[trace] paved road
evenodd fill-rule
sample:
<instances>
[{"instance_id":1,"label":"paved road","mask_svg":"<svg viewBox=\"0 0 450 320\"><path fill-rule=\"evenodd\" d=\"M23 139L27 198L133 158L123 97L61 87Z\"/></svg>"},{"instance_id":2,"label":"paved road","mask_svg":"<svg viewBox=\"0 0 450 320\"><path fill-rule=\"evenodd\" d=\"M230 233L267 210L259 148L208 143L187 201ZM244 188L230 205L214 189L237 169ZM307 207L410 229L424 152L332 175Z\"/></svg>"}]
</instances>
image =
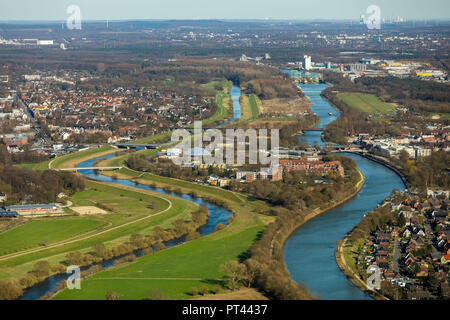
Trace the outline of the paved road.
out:
<instances>
[{"instance_id":1,"label":"paved road","mask_svg":"<svg viewBox=\"0 0 450 320\"><path fill-rule=\"evenodd\" d=\"M393 269L396 274L399 274L399 263L401 249L400 251L400 245L396 237L394 241L393 256Z\"/></svg>"}]
</instances>

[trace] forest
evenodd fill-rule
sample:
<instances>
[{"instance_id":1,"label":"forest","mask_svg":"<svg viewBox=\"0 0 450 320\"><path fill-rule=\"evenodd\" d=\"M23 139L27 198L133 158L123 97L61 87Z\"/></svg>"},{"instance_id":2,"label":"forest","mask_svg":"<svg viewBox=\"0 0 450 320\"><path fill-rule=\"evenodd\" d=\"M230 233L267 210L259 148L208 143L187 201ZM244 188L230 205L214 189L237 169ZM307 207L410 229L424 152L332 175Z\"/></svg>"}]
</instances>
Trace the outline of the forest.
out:
<instances>
[{"instance_id":1,"label":"forest","mask_svg":"<svg viewBox=\"0 0 450 320\"><path fill-rule=\"evenodd\" d=\"M7 203L11 204L15 204L20 201L25 201L28 203L44 203L55 202L59 193L63 192L70 195L76 192L84 190L85 186L85 182L83 178L75 174L68 172L63 172L51 170L40 171L36 171L0 165L0 192L6 193L8 197Z\"/></svg>"},{"instance_id":2,"label":"forest","mask_svg":"<svg viewBox=\"0 0 450 320\"><path fill-rule=\"evenodd\" d=\"M26 162L35 160L39 162L39 157L33 153L21 153L20 158L15 154L9 154L4 144L0 144L0 192L5 193L8 198L6 204L15 204L20 201L25 201L28 203L44 203L55 202L59 193L63 192L69 195L85 189L85 180L80 176L70 172L65 172L50 170L40 171L18 168L12 165L21 161Z\"/></svg>"},{"instance_id":3,"label":"forest","mask_svg":"<svg viewBox=\"0 0 450 320\"><path fill-rule=\"evenodd\" d=\"M105 73L110 75L106 81L102 78L101 83L104 85L109 85L129 87L134 85L137 86L148 86L163 91L174 91L179 93L196 95L213 96L215 93L210 90L198 85L207 83L215 79L226 79L231 81L236 85L242 87L247 94L255 94L262 99L285 98L302 96L302 94L293 84L284 73L276 69L265 66L257 66L251 63L243 62L216 60L190 60L189 59L154 63L146 63L142 64L140 69L132 72L117 71L113 69L106 69Z\"/></svg>"}]
</instances>

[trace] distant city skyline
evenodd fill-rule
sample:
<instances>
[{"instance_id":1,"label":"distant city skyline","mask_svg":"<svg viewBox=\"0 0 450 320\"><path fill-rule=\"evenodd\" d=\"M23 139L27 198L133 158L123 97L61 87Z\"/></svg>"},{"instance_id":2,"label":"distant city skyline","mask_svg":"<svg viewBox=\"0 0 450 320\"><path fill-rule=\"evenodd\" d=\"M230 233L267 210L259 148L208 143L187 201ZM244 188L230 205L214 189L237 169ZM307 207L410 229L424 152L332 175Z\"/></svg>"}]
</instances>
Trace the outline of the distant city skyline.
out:
<instances>
[{"instance_id":1,"label":"distant city skyline","mask_svg":"<svg viewBox=\"0 0 450 320\"><path fill-rule=\"evenodd\" d=\"M310 1L300 0L229 0L225 2L220 2L212 0L130 0L126 1L120 0L22 0L8 1L2 0L0 4L0 21L15 20L64 20L70 15L65 12L69 5L78 5L81 10L83 20L135 20L168 19L265 19L312 20L316 19L335 20L356 20L364 13L369 5L378 5L381 9L381 17L386 19L400 17L411 20L450 19L450 0L431 0L427 1L417 0L343 0L339 1L333 0Z\"/></svg>"}]
</instances>

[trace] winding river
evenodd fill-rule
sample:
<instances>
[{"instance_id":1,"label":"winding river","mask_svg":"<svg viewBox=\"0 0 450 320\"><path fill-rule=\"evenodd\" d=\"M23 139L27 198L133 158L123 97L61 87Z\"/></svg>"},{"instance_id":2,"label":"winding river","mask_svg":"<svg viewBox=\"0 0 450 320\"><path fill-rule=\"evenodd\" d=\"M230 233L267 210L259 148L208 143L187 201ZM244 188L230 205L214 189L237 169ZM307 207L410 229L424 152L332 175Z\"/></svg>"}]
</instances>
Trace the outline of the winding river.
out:
<instances>
[{"instance_id":1,"label":"winding river","mask_svg":"<svg viewBox=\"0 0 450 320\"><path fill-rule=\"evenodd\" d=\"M110 159L116 156L112 154L105 156L99 157L82 162L77 165L78 172L82 174L87 178L98 181L114 183L125 186L129 186L141 189L181 198L194 202L200 205L206 205L209 210L209 215L207 223L198 230L202 237L213 232L219 223L227 225L229 217L233 215L229 210L223 208L207 202L200 198L195 198L185 194L179 195L172 192L167 192L160 188L154 188L125 179L114 179L108 176L96 172L90 169L83 169L81 168L95 167L94 163L100 160ZM67 274L58 274L49 277L45 280L25 290L21 300L35 300L39 299L45 295L56 290L59 282L66 280L68 276ZM233 103L233 117L218 126L220 126L240 118L241 116L241 108L239 100L241 94L241 90L238 86L233 86L230 93ZM167 247L171 247L186 241L184 237L164 243ZM110 268L118 258L102 261L103 268ZM136 257L142 256L141 250L135 250Z\"/></svg>"},{"instance_id":2,"label":"winding river","mask_svg":"<svg viewBox=\"0 0 450 320\"><path fill-rule=\"evenodd\" d=\"M399 177L388 168L354 154L347 155L355 160L366 179L366 183L356 197L342 205L308 222L295 232L287 241L284 248L284 253L287 267L294 281L305 283L312 293L324 299L354 299L363 300L371 298L349 281L338 267L335 261L334 252L336 244L350 229L360 221L364 214L371 210L394 189L403 189L404 185ZM326 88L326 84L308 84L300 86L312 103L311 108L320 117L321 121L316 127L320 128L335 120L340 114L320 96L320 92ZM135 183L129 180L121 179L116 180L82 167L92 167L95 162L101 159L114 157L114 155L108 155L83 162L78 165L80 173L93 180L115 183L174 196L179 196L174 193L167 193L161 189ZM206 202L199 198L194 198L185 194L180 196L184 199L208 206L210 214L207 224L199 230L202 235L210 234L220 222L226 224L232 213L225 209ZM37 299L56 289L57 283L66 279L66 273L50 277L45 281L25 290L22 300ZM233 86L231 93L234 111L232 119L225 122L229 122L239 118L241 114L239 99L241 92L238 87ZM299 137L299 142L306 142L311 145L316 144L323 145L320 131L308 131L303 135ZM185 239L178 239L165 244L169 247L181 243ZM103 262L103 267L108 268L114 265L114 259Z\"/></svg>"},{"instance_id":3,"label":"winding river","mask_svg":"<svg viewBox=\"0 0 450 320\"><path fill-rule=\"evenodd\" d=\"M334 252L337 242L360 221L365 214L373 209L395 189L405 189L404 184L398 175L386 167L355 154L345 154L357 162L358 167L365 176L365 184L357 196L344 204L309 221L295 232L286 242L284 248L284 253L286 265L293 280L304 283L314 295L324 299L343 300L368 300L372 298L359 289L344 275L336 264ZM326 88L326 84L309 84L300 86L312 103L311 108L323 120L316 127L324 127L339 116L338 112L320 96L320 92ZM315 144L324 145L320 131L308 131L298 138L300 142L306 142L311 145Z\"/></svg>"}]
</instances>

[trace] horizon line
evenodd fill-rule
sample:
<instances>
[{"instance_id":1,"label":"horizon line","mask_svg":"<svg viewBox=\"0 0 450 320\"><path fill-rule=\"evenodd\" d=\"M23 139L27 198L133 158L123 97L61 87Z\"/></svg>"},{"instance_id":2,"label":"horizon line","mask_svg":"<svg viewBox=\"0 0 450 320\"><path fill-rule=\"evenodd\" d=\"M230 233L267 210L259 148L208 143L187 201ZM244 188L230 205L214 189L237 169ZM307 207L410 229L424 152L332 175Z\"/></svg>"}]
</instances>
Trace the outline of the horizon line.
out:
<instances>
[{"instance_id":1,"label":"horizon line","mask_svg":"<svg viewBox=\"0 0 450 320\"><path fill-rule=\"evenodd\" d=\"M270 22L278 21L281 22L321 22L319 21L328 22L343 22L360 21L359 18L336 19L326 18L313 18L305 19L283 18L178 18L142 19L124 18L122 19L82 19L83 23L107 22L105 21L114 22L151 22L188 21L192 22L199 21L247 21ZM40 19L36 20L32 19L27 19L23 20L19 19L0 20L0 23L17 23L21 22L30 23L61 23L66 22L66 19L62 20L50 19ZM402 17L407 20L404 22L422 22L433 21L450 22L450 18L425 18L415 19ZM384 17L384 19L394 20L397 17Z\"/></svg>"}]
</instances>

